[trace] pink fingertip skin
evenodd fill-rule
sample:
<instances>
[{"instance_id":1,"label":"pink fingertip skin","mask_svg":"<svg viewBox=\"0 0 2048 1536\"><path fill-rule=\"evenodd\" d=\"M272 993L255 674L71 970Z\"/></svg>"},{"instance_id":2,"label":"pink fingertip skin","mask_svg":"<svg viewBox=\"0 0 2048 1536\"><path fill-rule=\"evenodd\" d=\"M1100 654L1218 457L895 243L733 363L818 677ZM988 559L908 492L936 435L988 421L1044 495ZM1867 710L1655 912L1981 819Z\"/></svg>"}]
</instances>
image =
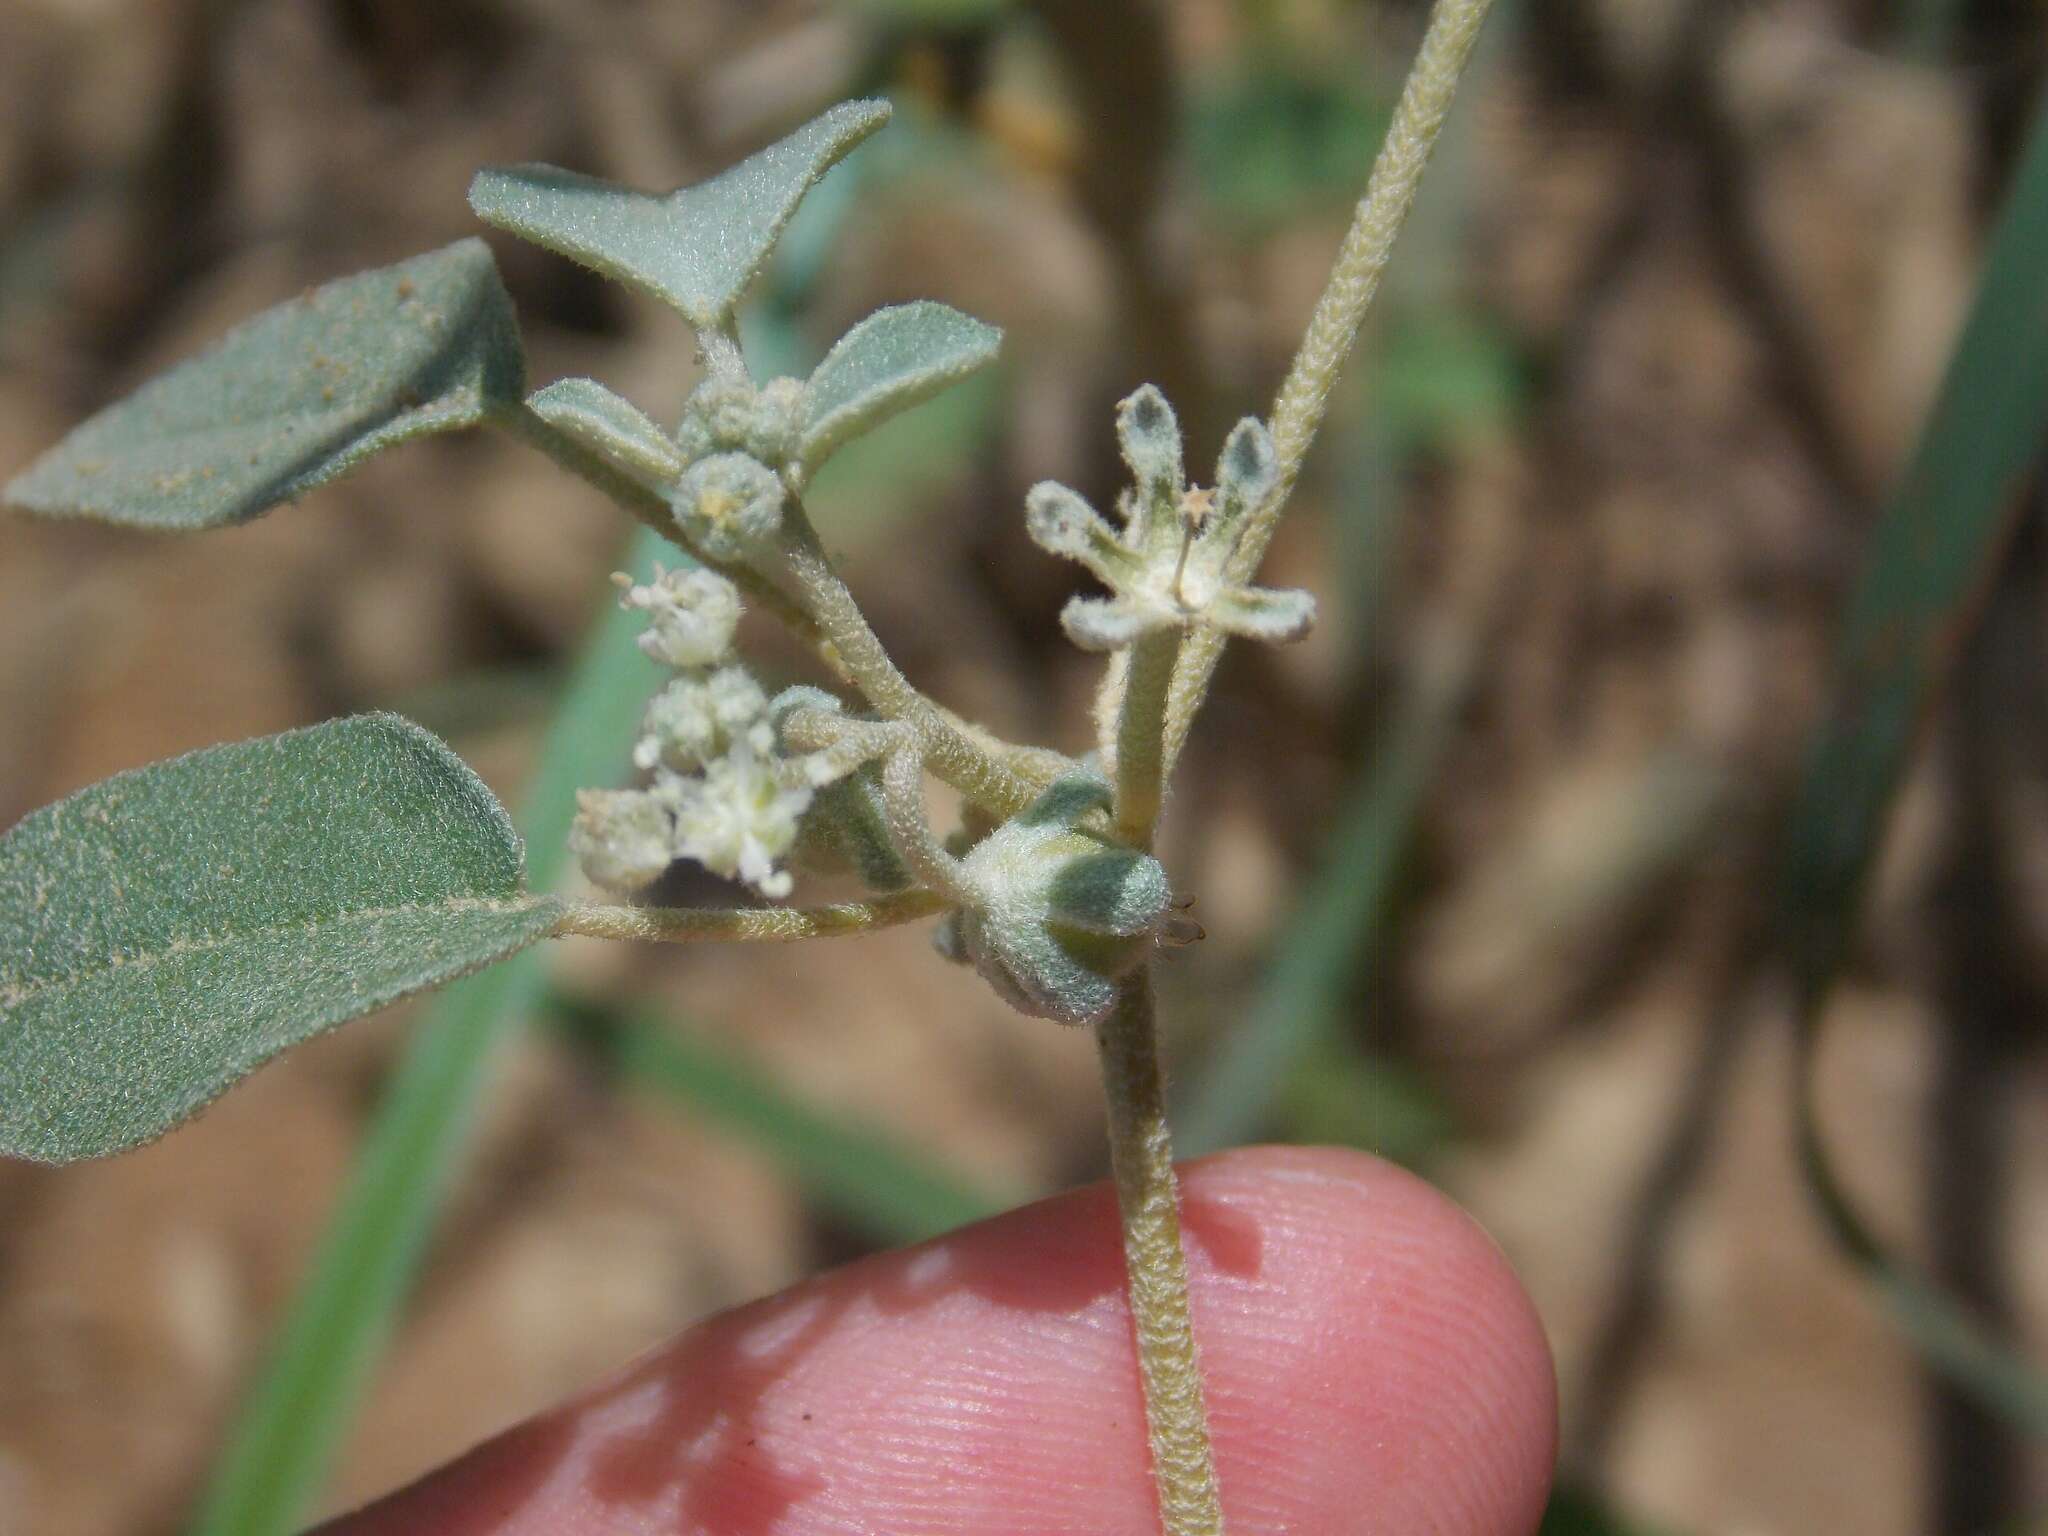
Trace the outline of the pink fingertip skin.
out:
<instances>
[{"instance_id":1,"label":"pink fingertip skin","mask_svg":"<svg viewBox=\"0 0 2048 1536\"><path fill-rule=\"evenodd\" d=\"M1112 1193L1100 1185L1048 1200L913 1249L877 1256L707 1322L580 1399L489 1442L436 1476L325 1532L325 1536L1139 1536L1158 1530ZM1223 1154L1183 1169L1183 1220L1223 1499L1230 1536L1527 1536L1538 1525L1556 1451L1556 1406L1550 1355L1534 1312L1499 1251L1471 1220L1421 1180L1357 1153L1325 1149L1257 1148Z\"/></svg>"}]
</instances>

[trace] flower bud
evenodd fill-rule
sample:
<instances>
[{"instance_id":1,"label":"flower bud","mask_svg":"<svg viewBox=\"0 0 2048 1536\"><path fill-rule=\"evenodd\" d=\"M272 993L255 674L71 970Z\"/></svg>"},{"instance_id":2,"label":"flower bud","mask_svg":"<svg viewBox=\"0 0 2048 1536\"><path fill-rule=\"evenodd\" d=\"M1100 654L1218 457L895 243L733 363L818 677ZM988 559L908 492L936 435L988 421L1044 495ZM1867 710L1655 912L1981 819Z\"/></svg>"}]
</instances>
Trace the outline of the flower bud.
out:
<instances>
[{"instance_id":1,"label":"flower bud","mask_svg":"<svg viewBox=\"0 0 2048 1536\"><path fill-rule=\"evenodd\" d=\"M590 881L607 890L630 892L654 883L673 861L674 820L670 806L661 795L637 790L582 790L577 795L578 810L569 834L569 845Z\"/></svg>"},{"instance_id":2,"label":"flower bud","mask_svg":"<svg viewBox=\"0 0 2048 1536\"><path fill-rule=\"evenodd\" d=\"M671 508L688 542L714 560L740 561L760 552L775 537L783 518L784 492L780 478L764 464L741 452L719 452L696 462L682 475L671 494Z\"/></svg>"},{"instance_id":3,"label":"flower bud","mask_svg":"<svg viewBox=\"0 0 2048 1536\"><path fill-rule=\"evenodd\" d=\"M793 378L776 378L757 388L748 380L713 376L698 386L686 402L676 437L684 458L690 462L719 453L741 453L779 469L794 452L798 437L802 382Z\"/></svg>"}]
</instances>

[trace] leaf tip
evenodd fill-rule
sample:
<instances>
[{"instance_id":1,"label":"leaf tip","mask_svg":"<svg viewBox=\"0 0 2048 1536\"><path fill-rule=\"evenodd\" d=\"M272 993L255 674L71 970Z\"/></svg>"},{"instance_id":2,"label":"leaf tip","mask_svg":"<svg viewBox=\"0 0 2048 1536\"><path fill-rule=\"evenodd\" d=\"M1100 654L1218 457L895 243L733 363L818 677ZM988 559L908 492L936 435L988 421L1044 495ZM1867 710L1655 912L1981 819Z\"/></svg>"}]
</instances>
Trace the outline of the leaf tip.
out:
<instances>
[{"instance_id":1,"label":"leaf tip","mask_svg":"<svg viewBox=\"0 0 2048 1536\"><path fill-rule=\"evenodd\" d=\"M893 114L893 104L884 98L857 98L837 105L820 116L819 122L829 125L835 138L844 138L848 148L876 132L889 121Z\"/></svg>"}]
</instances>

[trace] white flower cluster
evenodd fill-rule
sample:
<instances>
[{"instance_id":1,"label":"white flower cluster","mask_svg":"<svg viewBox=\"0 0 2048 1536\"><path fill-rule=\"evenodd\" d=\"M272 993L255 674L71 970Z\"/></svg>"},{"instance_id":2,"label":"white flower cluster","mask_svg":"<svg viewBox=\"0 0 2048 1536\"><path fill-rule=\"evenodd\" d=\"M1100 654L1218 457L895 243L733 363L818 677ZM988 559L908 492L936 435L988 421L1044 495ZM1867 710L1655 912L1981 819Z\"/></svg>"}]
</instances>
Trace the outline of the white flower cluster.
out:
<instances>
[{"instance_id":1,"label":"white flower cluster","mask_svg":"<svg viewBox=\"0 0 2048 1536\"><path fill-rule=\"evenodd\" d=\"M649 656L677 669L680 675L649 704L633 754L635 765L651 774L647 789L581 792L570 844L591 881L609 889L632 892L653 883L676 859L691 858L725 878L738 878L766 897L788 896L793 878L777 864L792 848L815 791L800 767L794 773L778 752L768 698L750 674L733 659L732 640L740 609L737 591L726 578L705 570L666 572L657 566L653 582L639 586L620 576L623 608L645 611L651 622L638 643Z\"/></svg>"}]
</instances>

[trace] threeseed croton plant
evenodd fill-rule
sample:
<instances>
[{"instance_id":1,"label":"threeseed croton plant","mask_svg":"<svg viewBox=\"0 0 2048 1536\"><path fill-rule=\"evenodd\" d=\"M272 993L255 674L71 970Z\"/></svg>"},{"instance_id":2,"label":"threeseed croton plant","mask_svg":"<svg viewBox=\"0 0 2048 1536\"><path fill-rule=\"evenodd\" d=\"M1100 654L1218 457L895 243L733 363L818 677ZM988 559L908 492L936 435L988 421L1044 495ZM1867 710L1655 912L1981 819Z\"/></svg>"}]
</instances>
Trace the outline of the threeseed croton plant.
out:
<instances>
[{"instance_id":1,"label":"threeseed croton plant","mask_svg":"<svg viewBox=\"0 0 2048 1536\"><path fill-rule=\"evenodd\" d=\"M641 648L672 672L630 746L633 787L584 791L569 841L590 881L618 903L571 902L524 886L522 848L502 807L445 745L412 723L374 714L190 755L112 778L28 816L0 840L0 1155L58 1163L116 1153L161 1135L284 1048L553 936L787 941L936 918L935 942L1023 1012L1098 1036L1162 1529L1177 1536L1223 1529L1187 1295L1154 1029L1153 956L1196 932L1152 845L1170 774L1226 637L1284 643L1309 628L1312 598L1252 582L1469 52L1484 4L1446 0L1434 18L1365 199L1268 425L1246 418L1227 436L1207 484L1191 483L1174 409L1150 384L1128 393L1114 426L1131 481L1107 515L1054 482L1030 490L1024 524L1040 547L1082 566L1104 590L1073 597L1062 623L1075 644L1106 657L1095 749L1080 757L1000 741L922 694L889 659L827 554L804 507L806 485L837 447L993 360L998 332L938 302L884 308L841 337L807 379L753 377L738 341L734 310L808 187L888 118L879 102L845 103L707 182L656 198L541 165L483 171L470 189L480 219L671 304L696 332L703 374L672 432L594 380L566 379L529 393L516 323L489 249L478 239L331 284L251 320L204 354L88 421L6 488L11 505L44 514L188 531L242 523L406 439L480 424L508 429L608 494L675 544L674 565L620 595L644 620ZM817 655L822 682L769 695L733 650L744 605L783 620ZM716 911L632 904L678 860L694 861L764 900ZM870 897L824 906L785 905L803 871L827 866L859 876ZM925 798L928 774L960 792L961 825L935 828Z\"/></svg>"}]
</instances>

